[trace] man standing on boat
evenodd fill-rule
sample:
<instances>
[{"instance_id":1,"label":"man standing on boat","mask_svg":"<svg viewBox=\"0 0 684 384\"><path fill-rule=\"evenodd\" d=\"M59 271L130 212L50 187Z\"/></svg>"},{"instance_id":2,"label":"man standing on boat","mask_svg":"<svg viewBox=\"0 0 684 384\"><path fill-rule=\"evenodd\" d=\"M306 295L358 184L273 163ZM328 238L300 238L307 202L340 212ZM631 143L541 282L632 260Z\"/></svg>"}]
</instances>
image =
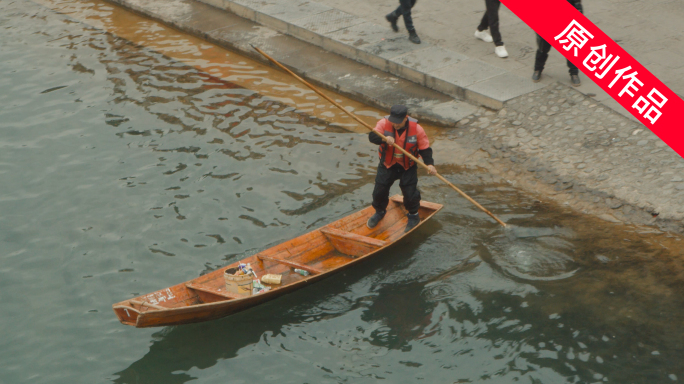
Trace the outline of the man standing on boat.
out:
<instances>
[{"instance_id":1,"label":"man standing on boat","mask_svg":"<svg viewBox=\"0 0 684 384\"><path fill-rule=\"evenodd\" d=\"M369 133L369 141L379 146L379 153L380 161L375 181L372 205L377 212L367 221L368 228L374 228L386 214L386 209L389 203L389 190L396 180L400 180L399 184L404 198L404 205L408 212L408 223L405 230L406 233L421 222L418 213L421 197L417 184L418 180L416 163L392 146L395 143L417 158L421 157L428 168L428 173L432 175L437 174L432 156L432 152L427 135L415 119L408 116L408 108L403 105L394 105L390 111L390 115L379 121L373 131ZM388 138L388 143L384 142L375 132L382 134Z\"/></svg>"}]
</instances>

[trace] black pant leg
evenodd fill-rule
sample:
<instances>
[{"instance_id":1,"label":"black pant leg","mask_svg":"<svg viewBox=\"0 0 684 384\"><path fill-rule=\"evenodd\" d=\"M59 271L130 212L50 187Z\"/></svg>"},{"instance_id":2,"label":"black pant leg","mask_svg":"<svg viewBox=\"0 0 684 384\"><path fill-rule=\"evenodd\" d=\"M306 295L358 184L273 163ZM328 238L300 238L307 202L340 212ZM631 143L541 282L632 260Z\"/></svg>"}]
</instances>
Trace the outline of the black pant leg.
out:
<instances>
[{"instance_id":1,"label":"black pant leg","mask_svg":"<svg viewBox=\"0 0 684 384\"><path fill-rule=\"evenodd\" d=\"M498 13L500 5L500 0L485 0L486 10L486 14L488 21L490 31L493 41L496 46L500 46L504 45L500 32L499 27L499 18Z\"/></svg>"},{"instance_id":2,"label":"black pant leg","mask_svg":"<svg viewBox=\"0 0 684 384\"><path fill-rule=\"evenodd\" d=\"M411 215L417 213L420 205L421 197L420 193L417 187L418 180L417 171L417 165L414 165L408 169L402 172L399 184L404 198L404 206Z\"/></svg>"},{"instance_id":3,"label":"black pant leg","mask_svg":"<svg viewBox=\"0 0 684 384\"><path fill-rule=\"evenodd\" d=\"M480 23L478 27L477 28L478 31L483 31L488 29L489 27L489 21L487 12L485 11Z\"/></svg>"},{"instance_id":4,"label":"black pant leg","mask_svg":"<svg viewBox=\"0 0 684 384\"><path fill-rule=\"evenodd\" d=\"M548 58L548 54L552 46L547 42L539 35L537 33L537 42L538 48L536 54L534 71L541 71L544 69L545 63ZM577 75L579 72L578 68L569 60L567 60L567 67L568 65L570 75Z\"/></svg>"},{"instance_id":5,"label":"black pant leg","mask_svg":"<svg viewBox=\"0 0 684 384\"><path fill-rule=\"evenodd\" d=\"M400 5L393 11L389 14L392 18L397 19L402 16L402 4L400 0ZM410 7L413 8L413 7L417 1L418 0L410 0Z\"/></svg>"},{"instance_id":6,"label":"black pant leg","mask_svg":"<svg viewBox=\"0 0 684 384\"><path fill-rule=\"evenodd\" d=\"M410 32L415 30L412 20L411 11L412 7L416 4L416 0L400 0L400 5L396 12L400 13L403 17L406 29Z\"/></svg>"},{"instance_id":7,"label":"black pant leg","mask_svg":"<svg viewBox=\"0 0 684 384\"><path fill-rule=\"evenodd\" d=\"M572 75L578 75L579 71L577 67L569 60L567 60L567 65L569 69L569 74Z\"/></svg>"},{"instance_id":8,"label":"black pant leg","mask_svg":"<svg viewBox=\"0 0 684 384\"><path fill-rule=\"evenodd\" d=\"M398 19L402 14L401 9L402 11L402 8L400 4L396 9L389 14L393 19Z\"/></svg>"},{"instance_id":9,"label":"black pant leg","mask_svg":"<svg viewBox=\"0 0 684 384\"><path fill-rule=\"evenodd\" d=\"M384 164L380 162L376 176L374 189L373 192L373 201L372 205L378 212L386 210L389 202L389 195L390 189L393 184L399 177L394 169L387 169Z\"/></svg>"},{"instance_id":10,"label":"black pant leg","mask_svg":"<svg viewBox=\"0 0 684 384\"><path fill-rule=\"evenodd\" d=\"M547 42L539 35L537 33L536 37L538 50L537 50L535 60L535 64L534 71L541 71L544 69L545 63L548 57L548 54L552 46Z\"/></svg>"}]
</instances>

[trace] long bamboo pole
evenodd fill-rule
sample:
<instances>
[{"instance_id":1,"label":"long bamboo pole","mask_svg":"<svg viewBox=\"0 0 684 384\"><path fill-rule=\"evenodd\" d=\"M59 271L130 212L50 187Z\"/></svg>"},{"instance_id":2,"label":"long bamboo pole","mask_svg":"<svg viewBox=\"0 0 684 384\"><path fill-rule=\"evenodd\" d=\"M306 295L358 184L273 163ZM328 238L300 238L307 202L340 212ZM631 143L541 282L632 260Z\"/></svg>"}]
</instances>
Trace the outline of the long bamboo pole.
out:
<instances>
[{"instance_id":1,"label":"long bamboo pole","mask_svg":"<svg viewBox=\"0 0 684 384\"><path fill-rule=\"evenodd\" d=\"M265 57L271 62L297 79L311 89L316 93L340 109L361 124L372 131L375 129L354 114L346 110L343 106L336 102L309 83L284 66L260 49L252 45L254 49ZM506 224L470 197L439 174L435 172L435 176L441 180L481 210L490 216L500 224L506 228ZM409 153L395 143L392 146L398 150L422 167L428 170L428 166L419 159ZM387 142L387 137L382 134L375 132L383 141Z\"/></svg>"}]
</instances>

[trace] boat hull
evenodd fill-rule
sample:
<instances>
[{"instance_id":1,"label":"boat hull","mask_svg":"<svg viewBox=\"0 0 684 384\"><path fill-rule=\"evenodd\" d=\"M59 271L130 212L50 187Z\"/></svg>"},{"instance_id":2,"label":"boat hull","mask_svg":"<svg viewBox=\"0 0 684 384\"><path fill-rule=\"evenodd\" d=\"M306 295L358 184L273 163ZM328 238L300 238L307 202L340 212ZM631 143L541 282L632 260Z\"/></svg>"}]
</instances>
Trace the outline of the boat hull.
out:
<instances>
[{"instance_id":1,"label":"boat hull","mask_svg":"<svg viewBox=\"0 0 684 384\"><path fill-rule=\"evenodd\" d=\"M261 304L309 285L355 265L376 255L417 229L441 209L442 205L421 201L420 215L422 221L408 233L403 232L406 222L406 214L401 196L392 196L386 216L376 228L370 229L364 224L374 212L371 206L296 238L285 242L187 282L114 304L112 309L123 324L143 328L194 323L218 319ZM283 284L270 286L271 290L248 296L243 296L226 291L223 276L225 269L235 267L240 263L250 263L259 276L268 273L282 274ZM308 270L312 275L304 276L293 272L293 268Z\"/></svg>"}]
</instances>

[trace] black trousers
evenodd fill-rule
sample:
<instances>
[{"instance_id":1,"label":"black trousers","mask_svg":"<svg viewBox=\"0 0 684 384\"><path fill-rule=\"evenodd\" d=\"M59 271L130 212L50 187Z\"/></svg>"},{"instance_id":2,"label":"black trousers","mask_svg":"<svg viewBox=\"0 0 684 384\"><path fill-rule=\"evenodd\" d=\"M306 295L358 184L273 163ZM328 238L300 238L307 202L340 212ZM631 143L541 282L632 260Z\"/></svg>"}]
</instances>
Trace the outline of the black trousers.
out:
<instances>
[{"instance_id":1,"label":"black trousers","mask_svg":"<svg viewBox=\"0 0 684 384\"><path fill-rule=\"evenodd\" d=\"M400 180L399 184L404 198L404 206L411 215L417 213L420 205L421 196L417 186L418 179L417 172L417 165L414 165L407 170L397 164L388 169L382 162L380 162L375 181L375 185L373 193L373 201L372 205L376 211L385 211L389 202L389 195L390 189L396 180Z\"/></svg>"},{"instance_id":2,"label":"black trousers","mask_svg":"<svg viewBox=\"0 0 684 384\"><path fill-rule=\"evenodd\" d=\"M401 16L403 16L404 21L406 29L410 32L415 30L412 20L411 11L412 7L416 4L417 0L399 0L400 5L396 10L390 13L392 18L397 19Z\"/></svg>"},{"instance_id":3,"label":"black trousers","mask_svg":"<svg viewBox=\"0 0 684 384\"><path fill-rule=\"evenodd\" d=\"M545 63L548 57L548 53L549 53L552 46L547 42L539 35L537 33L536 39L538 48L536 52L535 64L534 71L541 71L544 69ZM567 67L568 65L570 75L578 75L579 71L577 67L569 60L567 60Z\"/></svg>"},{"instance_id":4,"label":"black trousers","mask_svg":"<svg viewBox=\"0 0 684 384\"><path fill-rule=\"evenodd\" d=\"M500 46L504 45L500 32L499 27L499 18L498 13L500 5L500 0L485 0L486 10L485 14L484 14L480 24L477 29L480 31L483 31L489 28L491 35L496 46Z\"/></svg>"}]
</instances>

